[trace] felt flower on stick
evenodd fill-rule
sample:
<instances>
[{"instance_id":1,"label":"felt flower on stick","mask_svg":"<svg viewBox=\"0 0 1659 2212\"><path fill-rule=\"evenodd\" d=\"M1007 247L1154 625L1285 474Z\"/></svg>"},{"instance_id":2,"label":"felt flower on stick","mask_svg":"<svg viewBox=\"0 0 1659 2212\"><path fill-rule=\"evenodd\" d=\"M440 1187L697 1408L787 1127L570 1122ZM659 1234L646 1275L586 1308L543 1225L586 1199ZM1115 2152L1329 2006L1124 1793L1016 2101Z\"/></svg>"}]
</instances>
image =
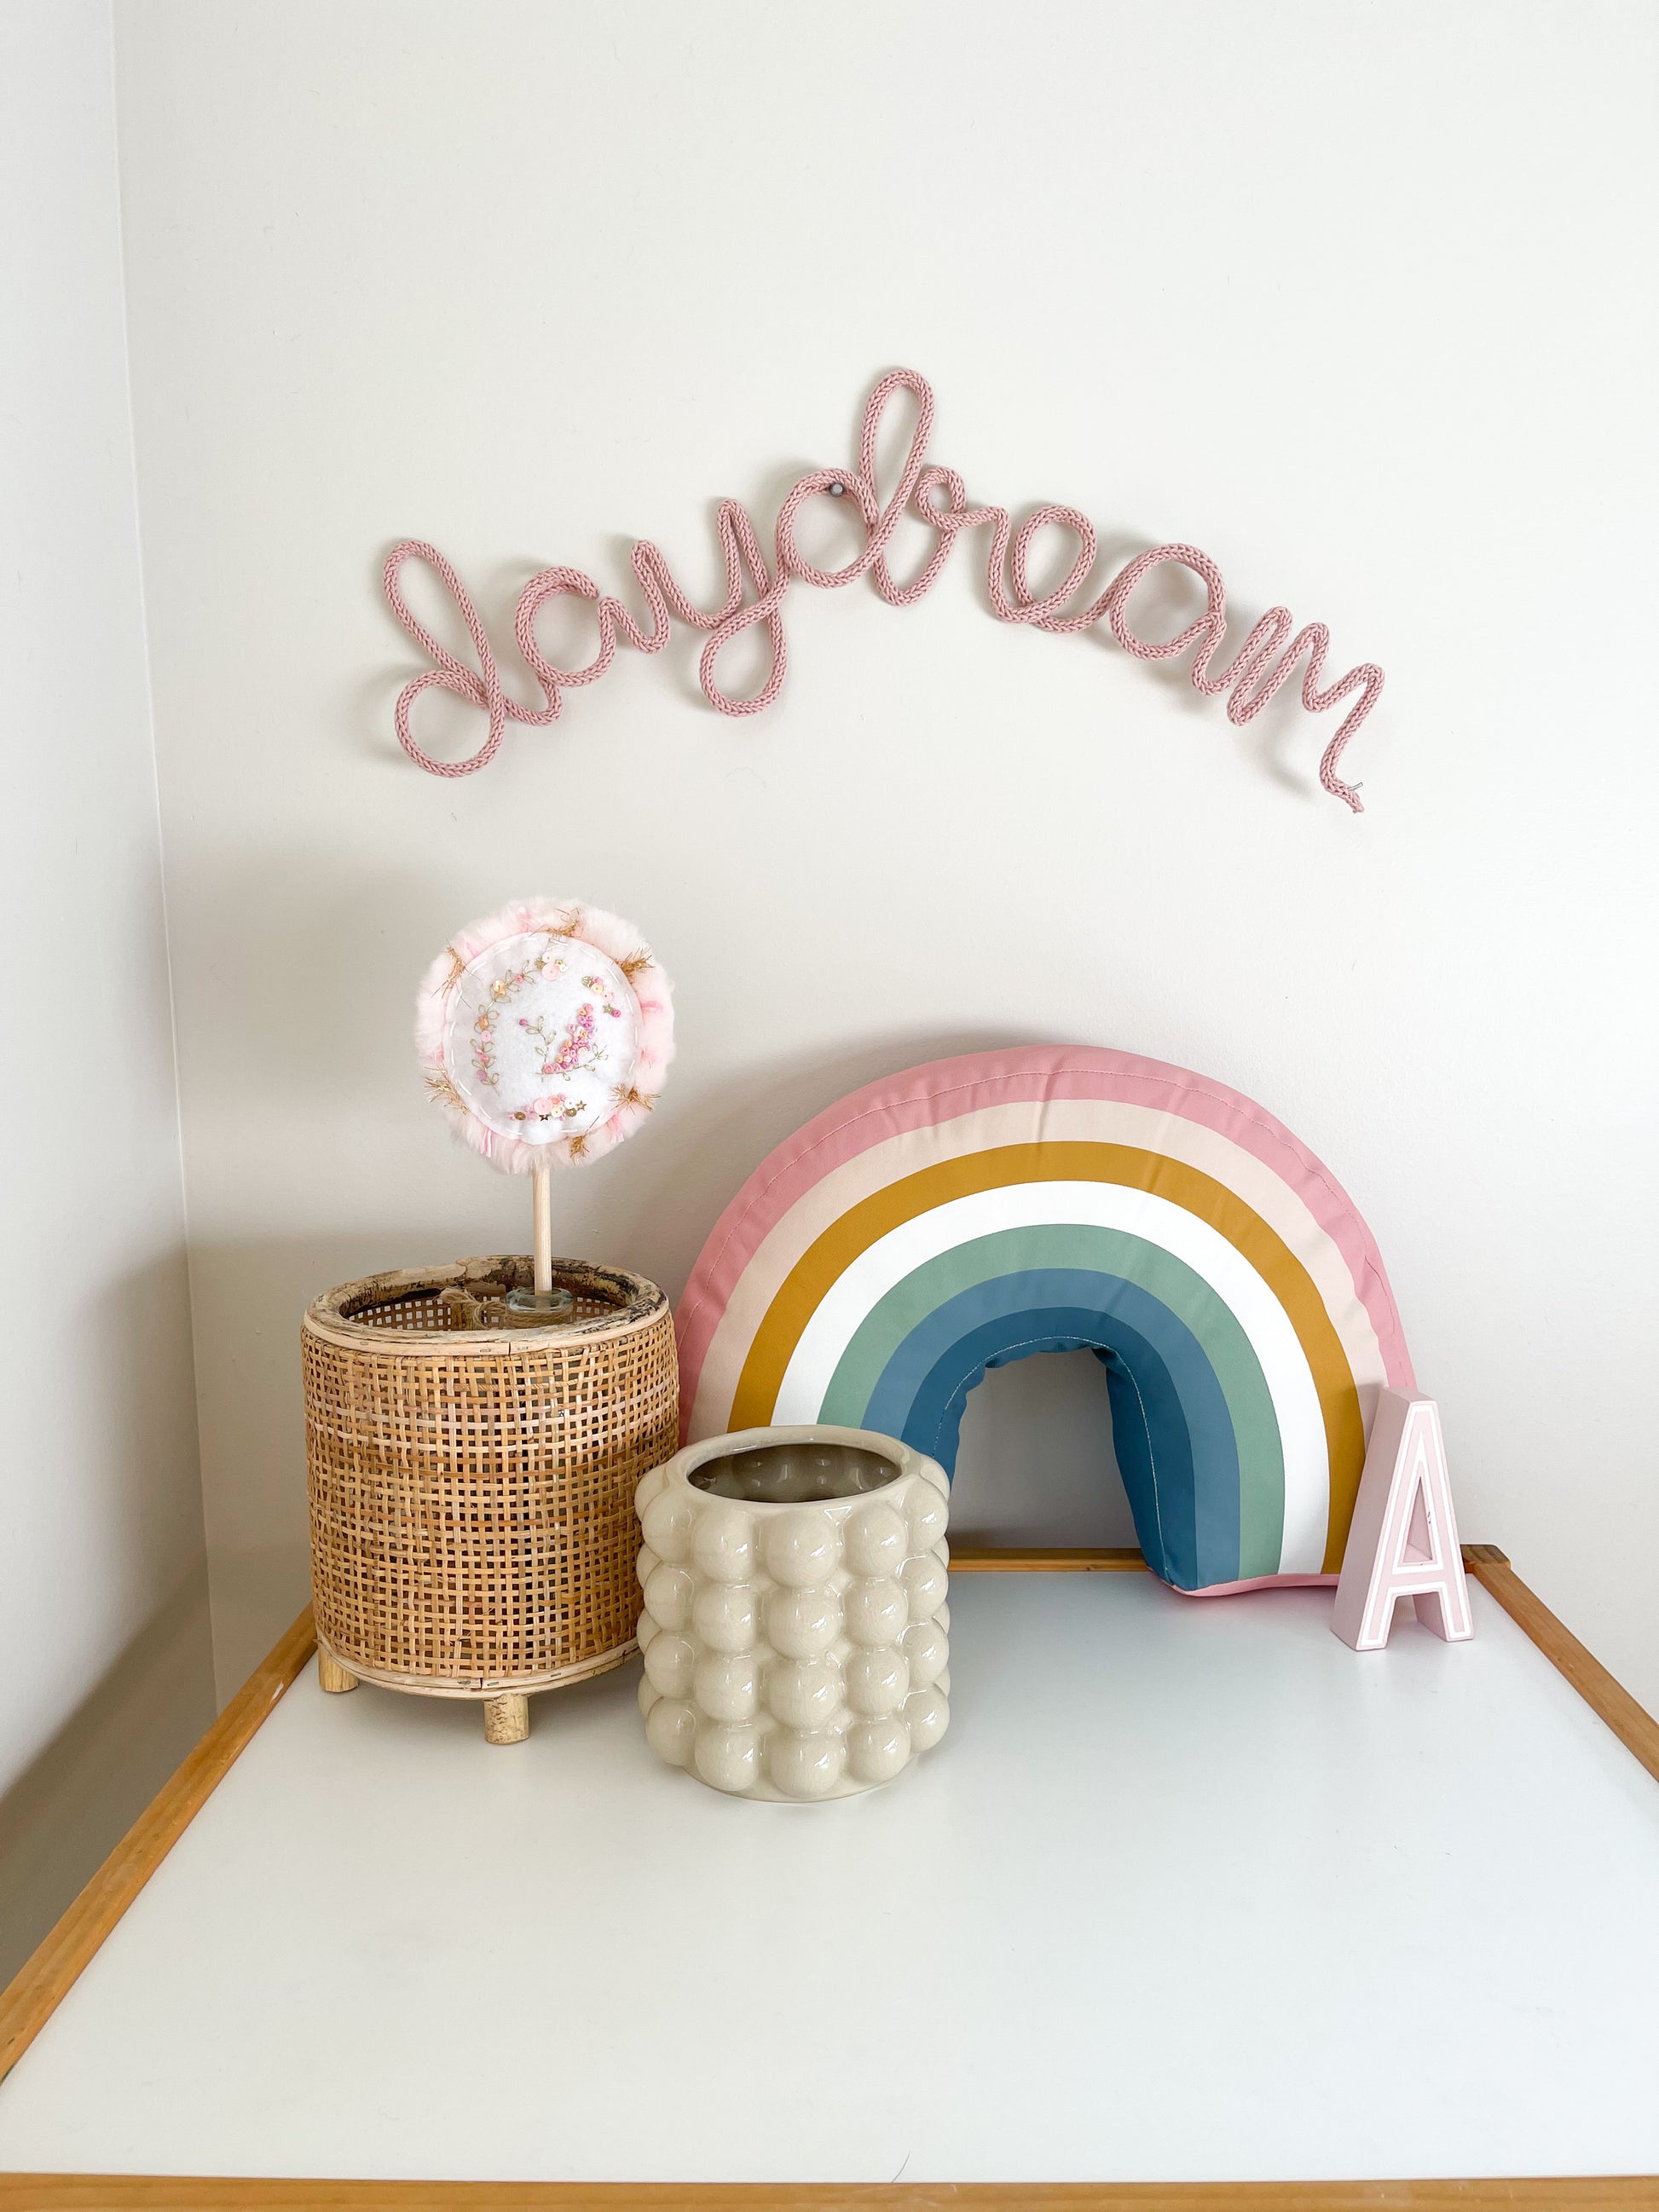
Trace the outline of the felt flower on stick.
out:
<instances>
[{"instance_id":1,"label":"felt flower on stick","mask_svg":"<svg viewBox=\"0 0 1659 2212\"><path fill-rule=\"evenodd\" d=\"M534 1177L538 1293L550 1290L551 1172L599 1158L639 1127L661 1091L673 1047L670 982L635 929L615 915L575 901L520 900L456 932L427 972L416 999L416 1048L428 1086L457 1135L501 1170Z\"/></svg>"}]
</instances>

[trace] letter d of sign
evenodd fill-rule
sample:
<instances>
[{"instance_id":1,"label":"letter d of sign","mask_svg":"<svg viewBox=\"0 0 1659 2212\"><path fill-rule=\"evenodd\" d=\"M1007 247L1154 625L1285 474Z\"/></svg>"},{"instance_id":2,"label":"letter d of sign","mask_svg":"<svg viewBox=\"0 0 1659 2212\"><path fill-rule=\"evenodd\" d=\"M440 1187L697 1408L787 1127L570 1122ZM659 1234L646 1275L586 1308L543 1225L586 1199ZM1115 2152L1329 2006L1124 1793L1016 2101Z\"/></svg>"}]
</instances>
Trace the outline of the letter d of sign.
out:
<instances>
[{"instance_id":1,"label":"letter d of sign","mask_svg":"<svg viewBox=\"0 0 1659 2212\"><path fill-rule=\"evenodd\" d=\"M1472 1615L1453 1510L1437 1407L1432 1400L1385 1388L1380 1394L1334 1607L1333 1632L1358 1651L1381 1650L1387 1641L1395 1605L1401 1599L1415 1600L1418 1620L1447 1642L1472 1638Z\"/></svg>"}]
</instances>

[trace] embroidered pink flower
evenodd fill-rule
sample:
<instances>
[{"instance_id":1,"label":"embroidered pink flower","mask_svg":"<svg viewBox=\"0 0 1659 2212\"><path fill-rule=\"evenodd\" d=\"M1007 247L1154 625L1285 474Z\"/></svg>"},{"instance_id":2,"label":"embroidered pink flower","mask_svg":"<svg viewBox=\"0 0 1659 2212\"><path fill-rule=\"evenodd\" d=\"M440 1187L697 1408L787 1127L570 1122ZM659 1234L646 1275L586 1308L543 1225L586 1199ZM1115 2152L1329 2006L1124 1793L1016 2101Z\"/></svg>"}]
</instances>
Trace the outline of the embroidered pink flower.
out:
<instances>
[{"instance_id":1,"label":"embroidered pink flower","mask_svg":"<svg viewBox=\"0 0 1659 2212\"><path fill-rule=\"evenodd\" d=\"M568 1024L554 1056L556 1073L567 1075L580 1071L593 1047L594 1018L592 1005L585 1001Z\"/></svg>"},{"instance_id":2,"label":"embroidered pink flower","mask_svg":"<svg viewBox=\"0 0 1659 2212\"><path fill-rule=\"evenodd\" d=\"M596 1072L603 1063L603 1053L595 1036L595 1009L592 1003L581 1003L556 1041L543 1018L521 1018L528 1036L538 1041L544 1055L537 1069L540 1075L566 1077ZM580 1112L580 1106L561 1106L561 1113L566 1119Z\"/></svg>"}]
</instances>

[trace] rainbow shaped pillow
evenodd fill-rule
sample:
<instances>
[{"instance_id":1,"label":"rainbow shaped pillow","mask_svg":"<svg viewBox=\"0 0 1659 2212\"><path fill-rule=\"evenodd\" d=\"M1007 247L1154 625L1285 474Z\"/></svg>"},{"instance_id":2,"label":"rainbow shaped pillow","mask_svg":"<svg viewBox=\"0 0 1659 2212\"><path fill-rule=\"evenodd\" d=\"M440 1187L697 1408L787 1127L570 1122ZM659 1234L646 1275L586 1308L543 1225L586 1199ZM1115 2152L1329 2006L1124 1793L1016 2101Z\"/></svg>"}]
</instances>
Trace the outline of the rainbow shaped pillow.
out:
<instances>
[{"instance_id":1,"label":"rainbow shaped pillow","mask_svg":"<svg viewBox=\"0 0 1659 2212\"><path fill-rule=\"evenodd\" d=\"M953 1468L965 1396L989 1368L1042 1351L1092 1347L1106 1366L1117 1457L1148 1566L1176 1588L1196 1593L1334 1580L1340 1568L1379 1387L1416 1388L1396 1310L1375 1241L1339 1183L1281 1123L1243 1096L1186 1070L1105 1049L1048 1046L943 1060L866 1087L819 1115L770 1155L728 1206L702 1253L679 1310L683 1434L688 1442L751 1425L826 1421L892 1435Z\"/></svg>"}]
</instances>

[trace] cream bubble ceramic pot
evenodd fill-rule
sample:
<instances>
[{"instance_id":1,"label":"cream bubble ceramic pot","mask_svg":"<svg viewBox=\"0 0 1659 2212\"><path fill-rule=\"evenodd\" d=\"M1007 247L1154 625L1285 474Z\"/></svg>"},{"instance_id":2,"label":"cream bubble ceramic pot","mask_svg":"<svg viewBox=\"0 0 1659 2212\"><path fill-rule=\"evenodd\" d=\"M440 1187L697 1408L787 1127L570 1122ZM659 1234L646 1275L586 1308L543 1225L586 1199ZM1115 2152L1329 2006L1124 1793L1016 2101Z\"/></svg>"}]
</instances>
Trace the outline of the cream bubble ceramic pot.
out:
<instances>
[{"instance_id":1,"label":"cream bubble ceramic pot","mask_svg":"<svg viewBox=\"0 0 1659 2212\"><path fill-rule=\"evenodd\" d=\"M748 1430L693 1444L642 1479L635 1495L645 1540L637 1567L645 1601L637 1636L646 1668L640 1694L649 1742L665 1761L732 1795L802 1802L849 1795L890 1779L942 1736L948 1723L947 1479L936 1462L887 1437L830 1425Z\"/></svg>"}]
</instances>

